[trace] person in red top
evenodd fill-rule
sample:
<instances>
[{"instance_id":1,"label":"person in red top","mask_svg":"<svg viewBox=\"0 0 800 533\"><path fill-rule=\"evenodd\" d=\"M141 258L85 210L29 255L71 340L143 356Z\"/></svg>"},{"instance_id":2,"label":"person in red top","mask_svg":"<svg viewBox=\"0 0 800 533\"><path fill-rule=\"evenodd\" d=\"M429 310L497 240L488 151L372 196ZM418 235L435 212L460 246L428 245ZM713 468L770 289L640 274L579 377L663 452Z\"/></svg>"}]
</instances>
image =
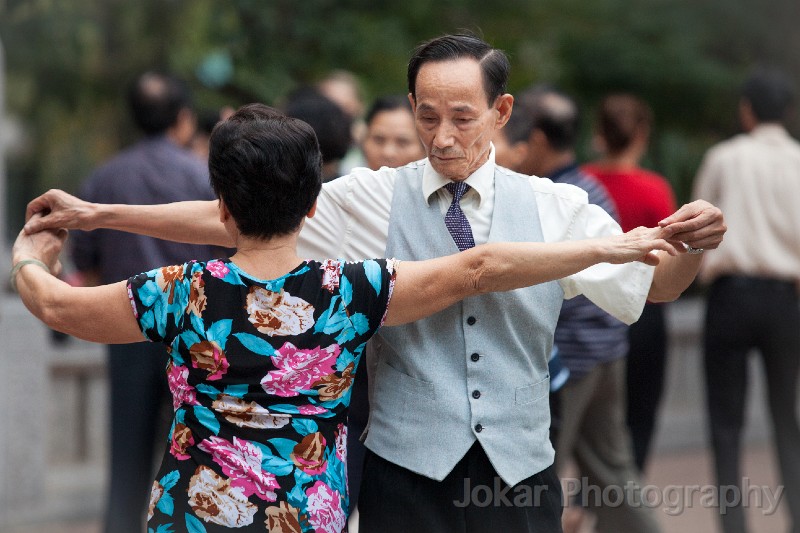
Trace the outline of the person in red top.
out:
<instances>
[{"instance_id":1,"label":"person in red top","mask_svg":"<svg viewBox=\"0 0 800 533\"><path fill-rule=\"evenodd\" d=\"M648 105L638 97L628 94L611 94L603 99L599 107L596 121L595 146L602 155L601 159L583 166L582 170L598 179L605 187L616 207L622 229L626 231L639 226L654 226L677 208L674 194L668 181L659 174L641 168L639 164L647 150L653 118L652 112ZM667 340L663 305L647 303L640 319L629 328L628 378L628 422L631 432L636 463L640 470L644 470L664 383Z\"/></svg>"}]
</instances>

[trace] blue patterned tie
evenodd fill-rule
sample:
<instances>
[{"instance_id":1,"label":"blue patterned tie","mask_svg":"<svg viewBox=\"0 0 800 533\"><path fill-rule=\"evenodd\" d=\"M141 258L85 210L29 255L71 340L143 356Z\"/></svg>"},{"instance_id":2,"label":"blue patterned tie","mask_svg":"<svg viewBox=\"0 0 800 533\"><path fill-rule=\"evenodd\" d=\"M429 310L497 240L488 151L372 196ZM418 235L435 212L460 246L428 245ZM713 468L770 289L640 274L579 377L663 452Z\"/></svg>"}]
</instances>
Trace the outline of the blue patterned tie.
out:
<instances>
[{"instance_id":1,"label":"blue patterned tie","mask_svg":"<svg viewBox=\"0 0 800 533\"><path fill-rule=\"evenodd\" d=\"M469 189L469 185L463 182L450 182L444 186L453 196L452 202L445 215L445 223L455 243L461 251L475 246L474 240L470 224L460 206L460 201L464 194Z\"/></svg>"}]
</instances>

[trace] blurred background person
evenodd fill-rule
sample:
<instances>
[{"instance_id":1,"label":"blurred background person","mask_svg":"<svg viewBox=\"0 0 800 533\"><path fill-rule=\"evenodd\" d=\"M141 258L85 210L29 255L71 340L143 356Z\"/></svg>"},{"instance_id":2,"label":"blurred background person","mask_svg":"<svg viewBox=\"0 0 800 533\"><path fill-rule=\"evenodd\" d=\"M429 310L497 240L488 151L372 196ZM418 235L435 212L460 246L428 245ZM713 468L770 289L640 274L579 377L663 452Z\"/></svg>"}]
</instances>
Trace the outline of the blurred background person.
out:
<instances>
[{"instance_id":1,"label":"blurred background person","mask_svg":"<svg viewBox=\"0 0 800 533\"><path fill-rule=\"evenodd\" d=\"M379 97L374 101L365 117L366 127L366 134L362 144L362 150L368 167L373 170L378 170L381 166L393 167L399 167L424 158L425 152L417 134L412 111L407 95L388 95Z\"/></svg>"},{"instance_id":2,"label":"blurred background person","mask_svg":"<svg viewBox=\"0 0 800 533\"><path fill-rule=\"evenodd\" d=\"M599 160L583 166L582 170L598 179L605 187L614 203L623 232L639 226L654 226L677 209L675 197L668 180L658 174L640 167L640 162L647 152L653 121L653 114L648 104L638 97L630 94L617 93L606 96L599 105L595 126L594 147L603 155ZM631 432L635 462L640 471L644 471L664 386L667 348L667 337L664 304L647 303L638 321L629 327L629 349L627 357L627 421Z\"/></svg>"},{"instance_id":3,"label":"blurred background person","mask_svg":"<svg viewBox=\"0 0 800 533\"><path fill-rule=\"evenodd\" d=\"M212 109L205 109L197 112L197 126L194 134L189 143L190 150L198 156L203 162L207 162L208 158L210 137L214 127L217 123L229 117L235 111L229 107L224 107L218 110Z\"/></svg>"},{"instance_id":4,"label":"blurred background person","mask_svg":"<svg viewBox=\"0 0 800 533\"><path fill-rule=\"evenodd\" d=\"M748 353L756 348L763 362L778 463L791 521L789 531L800 532L800 430L797 417L798 372L800 368L800 304L798 297L800 274L800 144L788 134L783 124L796 90L783 71L762 68L752 73L742 86L738 112L743 133L708 150L698 172L693 193L714 202L731 215L727 220L729 229L722 247L708 252L701 267L700 280L710 284L707 301L704 345L708 416L717 484L742 488L740 452L748 378ZM742 533L746 531L742 502L728 502L727 512L719 514L725 533Z\"/></svg>"},{"instance_id":5,"label":"blurred background person","mask_svg":"<svg viewBox=\"0 0 800 533\"><path fill-rule=\"evenodd\" d=\"M361 148L367 130L365 120L365 98L361 82L355 74L347 70L341 69L334 69L316 84L316 88L325 96L338 105L351 118L351 144L340 164L341 175L347 174L352 168L364 166L364 159Z\"/></svg>"},{"instance_id":6,"label":"blurred background person","mask_svg":"<svg viewBox=\"0 0 800 533\"><path fill-rule=\"evenodd\" d=\"M341 162L350 148L352 138L351 133L352 119L342 108L315 88L310 86L303 86L293 91L288 97L283 110L289 116L302 120L310 125L314 130L318 139L323 159L323 181L329 181L342 175L340 167Z\"/></svg>"},{"instance_id":7,"label":"blurred background person","mask_svg":"<svg viewBox=\"0 0 800 533\"><path fill-rule=\"evenodd\" d=\"M557 470L562 476L570 459L574 459L580 478L604 491L609 487L623 487L640 480L631 447L625 407L626 375L625 357L628 350L628 326L605 312L582 295L563 302L554 336L554 344L558 351L558 358L568 371L568 378L562 388L551 394L551 407L558 423L554 432ZM512 115L527 115L527 119L520 118L509 132L515 136L508 144L508 157L519 162L515 170L525 174L547 177L555 182L574 185L586 191L590 203L598 206L618 221L613 203L603 185L579 169L576 152L580 129L580 110L572 98L550 86L537 84L518 95ZM652 508L641 505L641 492L635 489L616 505L595 505L589 495L578 495L565 509L562 520L565 533L579 532L583 520L582 505L590 505L597 518L596 530L600 532L654 533L660 531Z\"/></svg>"},{"instance_id":8,"label":"blurred background person","mask_svg":"<svg viewBox=\"0 0 800 533\"><path fill-rule=\"evenodd\" d=\"M169 74L146 72L135 79L128 92L128 101L134 122L144 135L142 139L95 170L81 186L79 196L87 201L126 204L150 204L188 200L209 200L215 197L209 183L207 166L186 148L195 133L196 122L188 87L185 82ZM170 397L164 372L168 355L162 345L143 342L138 344L108 346L108 368L110 383L110 472L104 530L108 533L141 533L144 529L144 515L156 458L166 438ZM174 264L213 256L215 247L182 244L104 229L90 232L75 232L72 238L72 256L75 266L88 284L106 284L164 264Z\"/></svg>"}]
</instances>

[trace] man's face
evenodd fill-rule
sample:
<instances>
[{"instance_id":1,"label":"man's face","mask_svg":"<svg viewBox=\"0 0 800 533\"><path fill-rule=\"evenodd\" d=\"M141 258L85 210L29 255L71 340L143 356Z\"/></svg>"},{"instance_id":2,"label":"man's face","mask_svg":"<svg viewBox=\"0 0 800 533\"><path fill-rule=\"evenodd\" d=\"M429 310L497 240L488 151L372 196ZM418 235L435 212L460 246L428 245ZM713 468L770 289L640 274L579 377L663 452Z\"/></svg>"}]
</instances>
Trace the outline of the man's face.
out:
<instances>
[{"instance_id":1,"label":"man's face","mask_svg":"<svg viewBox=\"0 0 800 533\"><path fill-rule=\"evenodd\" d=\"M424 146L432 166L439 174L453 181L462 181L486 162L490 151L490 144L495 130L505 124L513 104L513 96L501 95L492 106L488 106L479 63L471 58L449 61L430 62L423 64L418 73L415 86L416 102L412 97L417 131Z\"/></svg>"}]
</instances>

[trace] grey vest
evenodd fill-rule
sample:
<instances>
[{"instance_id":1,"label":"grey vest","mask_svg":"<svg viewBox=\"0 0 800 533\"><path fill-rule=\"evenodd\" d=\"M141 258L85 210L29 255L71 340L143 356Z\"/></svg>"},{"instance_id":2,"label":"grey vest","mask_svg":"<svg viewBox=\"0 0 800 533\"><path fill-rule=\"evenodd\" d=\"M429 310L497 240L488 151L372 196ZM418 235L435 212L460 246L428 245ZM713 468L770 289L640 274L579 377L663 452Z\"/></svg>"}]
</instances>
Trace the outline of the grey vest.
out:
<instances>
[{"instance_id":1,"label":"grey vest","mask_svg":"<svg viewBox=\"0 0 800 533\"><path fill-rule=\"evenodd\" d=\"M555 281L528 288L472 297L426 319L407 325L381 328L373 343L376 368L369 375L373 389L367 447L378 455L402 467L436 480L444 479L477 438L499 475L511 486L551 465L555 454L549 440L549 381L547 362L564 293ZM425 204L421 187L424 164L412 164L398 171L392 200L386 256L406 260L424 260L459 252L444 223L437 199ZM543 241L536 200L527 178L498 167L495 172L495 203L489 241Z\"/></svg>"}]
</instances>

